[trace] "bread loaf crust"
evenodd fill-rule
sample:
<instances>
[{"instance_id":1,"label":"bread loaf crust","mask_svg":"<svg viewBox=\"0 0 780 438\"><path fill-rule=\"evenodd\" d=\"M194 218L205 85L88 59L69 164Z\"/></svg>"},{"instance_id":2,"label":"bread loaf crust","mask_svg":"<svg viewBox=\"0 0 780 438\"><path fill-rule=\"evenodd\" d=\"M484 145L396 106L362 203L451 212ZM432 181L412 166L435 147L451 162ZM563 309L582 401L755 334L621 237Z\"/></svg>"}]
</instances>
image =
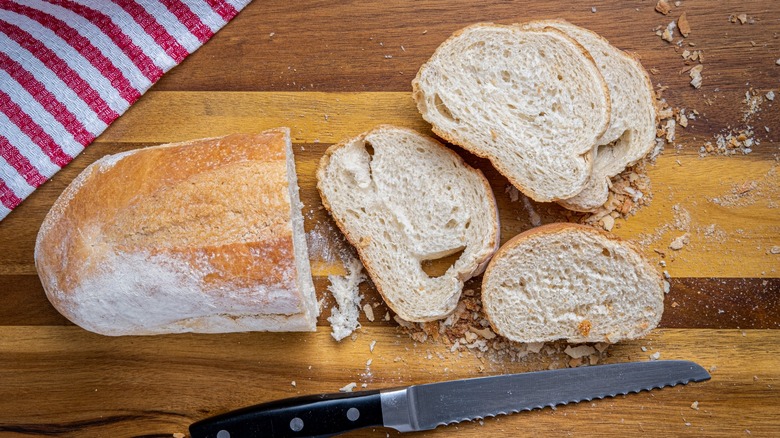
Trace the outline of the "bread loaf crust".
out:
<instances>
[{"instance_id":1,"label":"bread loaf crust","mask_svg":"<svg viewBox=\"0 0 780 438\"><path fill-rule=\"evenodd\" d=\"M288 160L292 160L288 128L280 128L255 135L241 134L140 149L102 158L85 169L59 197L44 220L36 240L35 261L48 300L69 320L91 331L108 335L137 335L184 332L203 332L315 330L317 309L310 274L307 280L298 269L308 270L308 260L296 260L295 255L307 250L294 241L292 219L300 213L300 205L290 191L296 176L288 173Z\"/></svg>"}]
</instances>

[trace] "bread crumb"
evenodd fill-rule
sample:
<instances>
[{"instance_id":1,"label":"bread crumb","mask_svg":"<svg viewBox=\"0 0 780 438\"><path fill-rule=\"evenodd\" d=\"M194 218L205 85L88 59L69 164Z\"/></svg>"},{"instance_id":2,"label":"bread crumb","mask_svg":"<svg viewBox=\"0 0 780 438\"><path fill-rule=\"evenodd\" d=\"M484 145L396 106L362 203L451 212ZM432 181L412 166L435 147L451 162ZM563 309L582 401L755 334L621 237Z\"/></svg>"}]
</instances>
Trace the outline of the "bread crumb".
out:
<instances>
[{"instance_id":1,"label":"bread crumb","mask_svg":"<svg viewBox=\"0 0 780 438\"><path fill-rule=\"evenodd\" d=\"M178 433L173 433L173 438L185 438L186 435L184 433L176 432Z\"/></svg>"},{"instance_id":2,"label":"bread crumb","mask_svg":"<svg viewBox=\"0 0 780 438\"><path fill-rule=\"evenodd\" d=\"M363 310L365 314L367 319L372 322L375 320L373 309L370 304L367 303L363 305Z\"/></svg>"},{"instance_id":3,"label":"bread crumb","mask_svg":"<svg viewBox=\"0 0 780 438\"><path fill-rule=\"evenodd\" d=\"M592 13L596 13L597 12L597 8L596 7L592 7L591 10Z\"/></svg>"},{"instance_id":4,"label":"bread crumb","mask_svg":"<svg viewBox=\"0 0 780 438\"><path fill-rule=\"evenodd\" d=\"M770 254L780 254L780 246L774 246L770 248L769 251Z\"/></svg>"},{"instance_id":5,"label":"bread crumb","mask_svg":"<svg viewBox=\"0 0 780 438\"><path fill-rule=\"evenodd\" d=\"M369 345L369 349L372 354L373 352L377 341L373 339Z\"/></svg>"},{"instance_id":6,"label":"bread crumb","mask_svg":"<svg viewBox=\"0 0 780 438\"><path fill-rule=\"evenodd\" d=\"M770 101L773 101L775 97L775 93L771 90L765 94L765 98Z\"/></svg>"},{"instance_id":7,"label":"bread crumb","mask_svg":"<svg viewBox=\"0 0 780 438\"><path fill-rule=\"evenodd\" d=\"M671 285L670 284L667 280L663 280L663 285L664 293L667 294L670 292Z\"/></svg>"},{"instance_id":8,"label":"bread crumb","mask_svg":"<svg viewBox=\"0 0 780 438\"><path fill-rule=\"evenodd\" d=\"M685 234L676 238L670 243L669 248L675 251L682 249L685 245L689 243L689 233L685 233Z\"/></svg>"},{"instance_id":9,"label":"bread crumb","mask_svg":"<svg viewBox=\"0 0 780 438\"><path fill-rule=\"evenodd\" d=\"M690 25L687 19L687 12L683 12L677 21L677 26L681 33L683 37L688 37L691 31Z\"/></svg>"},{"instance_id":10,"label":"bread crumb","mask_svg":"<svg viewBox=\"0 0 780 438\"><path fill-rule=\"evenodd\" d=\"M701 73L703 69L703 65L699 64L690 69L689 75L691 78L690 84L696 89L700 88L702 84L702 78Z\"/></svg>"},{"instance_id":11,"label":"bread crumb","mask_svg":"<svg viewBox=\"0 0 780 438\"><path fill-rule=\"evenodd\" d=\"M354 382L352 382L339 389L340 392L349 393L349 392L353 392L354 388L358 385Z\"/></svg>"},{"instance_id":12,"label":"bread crumb","mask_svg":"<svg viewBox=\"0 0 780 438\"><path fill-rule=\"evenodd\" d=\"M478 329L474 327L469 327L470 332L474 333L488 340L496 338L496 334L488 327L482 329Z\"/></svg>"},{"instance_id":13,"label":"bread crumb","mask_svg":"<svg viewBox=\"0 0 780 438\"><path fill-rule=\"evenodd\" d=\"M674 36L674 30L676 27L676 23L672 20L663 31L661 34L661 38L666 41L670 43L673 42Z\"/></svg>"},{"instance_id":14,"label":"bread crumb","mask_svg":"<svg viewBox=\"0 0 780 438\"><path fill-rule=\"evenodd\" d=\"M737 19L739 20L740 24L745 24L747 21L747 15L744 13L737 15Z\"/></svg>"},{"instance_id":15,"label":"bread crumb","mask_svg":"<svg viewBox=\"0 0 780 438\"><path fill-rule=\"evenodd\" d=\"M661 353L660 352L656 352L649 356L651 360L659 360L661 355Z\"/></svg>"},{"instance_id":16,"label":"bread crumb","mask_svg":"<svg viewBox=\"0 0 780 438\"><path fill-rule=\"evenodd\" d=\"M386 321L390 321L391 317L389 311L387 311L384 317L385 322Z\"/></svg>"},{"instance_id":17,"label":"bread crumb","mask_svg":"<svg viewBox=\"0 0 780 438\"><path fill-rule=\"evenodd\" d=\"M691 405L691 409L698 410L699 410L699 403L698 401L694 401Z\"/></svg>"},{"instance_id":18,"label":"bread crumb","mask_svg":"<svg viewBox=\"0 0 780 438\"><path fill-rule=\"evenodd\" d=\"M362 272L363 266L359 259L354 257L350 257L345 264L348 274L344 276L328 275L331 284L327 288L332 294L336 302L336 306L331 309L331 316L327 318L331 326L332 330L331 335L336 341L340 341L349 336L361 325L358 323L360 303L361 299L359 292L359 286L366 278Z\"/></svg>"},{"instance_id":19,"label":"bread crumb","mask_svg":"<svg viewBox=\"0 0 780 438\"><path fill-rule=\"evenodd\" d=\"M292 381L291 382L291 386L293 387L297 387L297 384L295 380L294 380Z\"/></svg>"},{"instance_id":20,"label":"bread crumb","mask_svg":"<svg viewBox=\"0 0 780 438\"><path fill-rule=\"evenodd\" d=\"M567 346L563 352L572 358L577 359L596 353L596 351L594 347L587 345L582 345L575 347Z\"/></svg>"},{"instance_id":21,"label":"bread crumb","mask_svg":"<svg viewBox=\"0 0 780 438\"><path fill-rule=\"evenodd\" d=\"M587 337L589 334L592 326L590 321L586 320L583 320L578 326L578 330L583 337Z\"/></svg>"},{"instance_id":22,"label":"bread crumb","mask_svg":"<svg viewBox=\"0 0 780 438\"><path fill-rule=\"evenodd\" d=\"M673 301L671 305L672 309L673 308L679 307L679 304L675 301Z\"/></svg>"},{"instance_id":23,"label":"bread crumb","mask_svg":"<svg viewBox=\"0 0 780 438\"><path fill-rule=\"evenodd\" d=\"M510 184L505 187L505 191L509 196L511 202L517 202L519 199L520 193L518 189L512 185Z\"/></svg>"},{"instance_id":24,"label":"bread crumb","mask_svg":"<svg viewBox=\"0 0 780 438\"><path fill-rule=\"evenodd\" d=\"M613 229L615 222L613 217L608 215L608 216L603 217L601 221L603 227L606 231L610 231Z\"/></svg>"},{"instance_id":25,"label":"bread crumb","mask_svg":"<svg viewBox=\"0 0 780 438\"><path fill-rule=\"evenodd\" d=\"M671 7L666 0L658 0L657 4L656 2L655 10L660 13L664 15L668 15L671 11Z\"/></svg>"},{"instance_id":26,"label":"bread crumb","mask_svg":"<svg viewBox=\"0 0 780 438\"><path fill-rule=\"evenodd\" d=\"M532 203L528 197L522 194L523 203L525 208L528 213L530 222L532 226L537 227L543 224L540 217L534 208Z\"/></svg>"}]
</instances>

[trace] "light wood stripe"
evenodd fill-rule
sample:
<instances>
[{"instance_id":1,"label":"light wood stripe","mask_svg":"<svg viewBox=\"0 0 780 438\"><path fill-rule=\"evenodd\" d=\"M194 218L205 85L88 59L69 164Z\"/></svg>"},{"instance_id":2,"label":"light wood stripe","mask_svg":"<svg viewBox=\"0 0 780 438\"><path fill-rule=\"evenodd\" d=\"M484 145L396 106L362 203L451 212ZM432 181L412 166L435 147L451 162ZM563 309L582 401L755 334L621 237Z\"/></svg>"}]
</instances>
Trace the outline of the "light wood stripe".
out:
<instances>
[{"instance_id":1,"label":"light wood stripe","mask_svg":"<svg viewBox=\"0 0 780 438\"><path fill-rule=\"evenodd\" d=\"M358 134L381 123L386 123L409 127L425 132L430 130L417 111L411 96L411 92L353 92L335 93L313 92L149 92L99 137L98 142L155 142L160 143L223 135L238 132L256 132L281 126L290 126L294 143L334 143Z\"/></svg>"},{"instance_id":2,"label":"light wood stripe","mask_svg":"<svg viewBox=\"0 0 780 438\"><path fill-rule=\"evenodd\" d=\"M0 411L5 413L0 420L0 431L38 434L80 423L80 435L101 436L118 429L126 436L183 432L192 421L227 410L292 396L336 391L351 381L376 389L495 374L546 369L553 361L564 367L565 355L533 355L520 362L481 360L472 353L451 353L445 344L412 344L393 327L364 327L354 339L336 343L325 329L316 333L201 335L108 338L92 334L75 327L16 327L0 327ZM776 425L758 419L775 418L780 406L775 387L780 375L780 363L774 349L780 340L780 330L725 330L669 329L653 331L646 339L613 345L605 362L644 361L658 351L661 359L687 359L712 370L710 381L645 393L484 420L484 424L466 423L420 434L426 436L480 437L498 435L558 436L573 433L589 436L630 436L642 431L653 436L742 436L748 428L754 436L769 436L776 432ZM386 431L369 429L350 436L384 437ZM161 408L149 408L149 399ZM699 411L689 406L697 400ZM373 353L368 347L375 340Z\"/></svg>"}]
</instances>

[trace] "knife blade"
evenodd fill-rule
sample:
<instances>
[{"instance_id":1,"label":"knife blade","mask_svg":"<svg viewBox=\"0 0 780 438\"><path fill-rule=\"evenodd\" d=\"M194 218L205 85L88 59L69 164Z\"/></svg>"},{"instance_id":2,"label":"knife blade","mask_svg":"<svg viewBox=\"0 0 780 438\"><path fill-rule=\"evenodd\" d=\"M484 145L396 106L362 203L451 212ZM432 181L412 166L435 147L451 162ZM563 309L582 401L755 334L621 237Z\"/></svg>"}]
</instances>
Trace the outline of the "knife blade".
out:
<instances>
[{"instance_id":1,"label":"knife blade","mask_svg":"<svg viewBox=\"0 0 780 438\"><path fill-rule=\"evenodd\" d=\"M670 360L605 365L483 377L417 385L397 389L366 391L297 397L253 406L222 414L193 423L190 427L191 438L300 437L326 437L361 428L383 426L403 432L428 430L459 422L584 401L709 380L711 376L700 366L690 361Z\"/></svg>"}]
</instances>

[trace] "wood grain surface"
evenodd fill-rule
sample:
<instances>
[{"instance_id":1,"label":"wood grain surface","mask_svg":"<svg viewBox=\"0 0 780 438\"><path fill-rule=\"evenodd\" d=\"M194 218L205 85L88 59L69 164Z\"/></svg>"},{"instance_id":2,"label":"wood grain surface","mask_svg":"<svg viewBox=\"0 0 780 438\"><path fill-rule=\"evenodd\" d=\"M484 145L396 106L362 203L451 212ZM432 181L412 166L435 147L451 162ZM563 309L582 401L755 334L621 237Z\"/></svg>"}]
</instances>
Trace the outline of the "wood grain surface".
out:
<instances>
[{"instance_id":1,"label":"wood grain surface","mask_svg":"<svg viewBox=\"0 0 780 438\"><path fill-rule=\"evenodd\" d=\"M352 381L372 389L567 365L556 355L537 354L517 362L480 358L471 351L453 352L443 342L415 342L393 321L368 321L363 314L356 338L337 343L329 336L327 275L344 273L337 254L348 247L323 209L315 188L314 170L327 146L384 122L430 132L411 101L411 81L419 67L453 31L480 20L508 23L547 18L563 18L596 31L620 48L637 53L670 105L699 113L647 171L652 184L653 201L628 220L617 220L615 234L639 242L652 262L664 262L671 278L662 325L646 339L611 346L601 362L645 361L658 351L662 359L693 359L713 373L709 382L451 426L411 436L630 436L777 436L780 425L780 181L778 170L780 131L780 7L772 0L723 1L683 0L667 17L656 12L652 0L551 2L547 1L255 1L197 52L171 71L91 146L0 223L0 436L168 437L185 432L191 422L226 410L289 396L335 391ZM52 203L79 172L101 156L150 145L237 132L255 132L278 126L291 126L317 293L325 300L317 334L259 333L108 338L89 333L71 324L48 304L34 268L33 249L38 228ZM502 242L531 227L528 209L505 193L508 183L487 162L455 148L467 161L487 174L500 206ZM759 142L749 155L699 157L699 148L716 135L752 127ZM652 30L675 19L685 11L693 29L680 47L661 40ZM685 48L704 52L703 88L691 88L681 53ZM553 204L532 204L544 224L567 219L565 211ZM762 96L773 89L778 100L760 99L760 108L747 116L746 91ZM370 283L360 288L379 316L388 311ZM379 428L351 433L353 437L397 436L396 432ZM667 248L672 240L688 232L691 242L678 252ZM730 23L729 15L745 13L750 21ZM479 278L466 286L478 290Z\"/></svg>"}]
</instances>

